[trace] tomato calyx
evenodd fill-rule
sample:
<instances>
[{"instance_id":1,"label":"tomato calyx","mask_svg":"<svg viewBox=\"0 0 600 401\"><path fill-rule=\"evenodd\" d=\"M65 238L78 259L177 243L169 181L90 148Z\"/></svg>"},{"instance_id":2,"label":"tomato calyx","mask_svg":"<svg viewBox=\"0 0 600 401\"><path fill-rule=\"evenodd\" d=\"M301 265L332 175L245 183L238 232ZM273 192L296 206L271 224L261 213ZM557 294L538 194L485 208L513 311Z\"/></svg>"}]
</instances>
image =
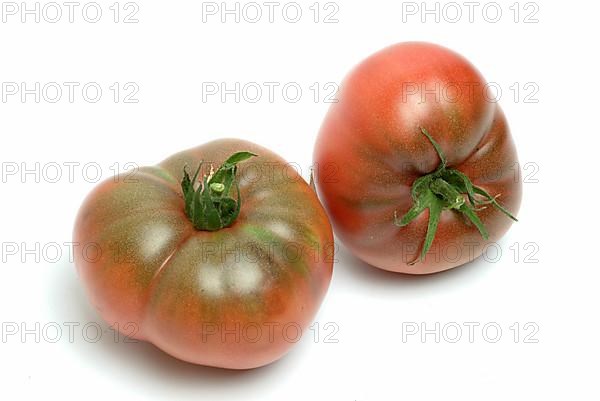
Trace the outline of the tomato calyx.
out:
<instances>
[{"instance_id":1,"label":"tomato calyx","mask_svg":"<svg viewBox=\"0 0 600 401\"><path fill-rule=\"evenodd\" d=\"M205 174L200 181L198 176L203 164L201 161L192 179L188 174L187 167L184 167L184 174L181 184L185 206L185 213L197 230L206 231L214 231L231 226L239 215L242 202L238 183L236 179L237 164L241 162L256 156L254 153L243 151L232 155L214 172L212 166L210 174ZM229 196L234 185L237 193L237 200Z\"/></svg>"},{"instance_id":2,"label":"tomato calyx","mask_svg":"<svg viewBox=\"0 0 600 401\"><path fill-rule=\"evenodd\" d=\"M518 221L510 212L497 202L497 198L501 195L492 196L485 190L472 184L471 180L463 173L455 169L448 168L446 159L441 148L425 128L421 128L421 131L433 145L440 160L440 164L434 172L416 179L410 192L413 199L413 206L400 220L394 211L394 224L400 227L408 225L426 209L429 209L429 218L426 236L422 248L420 256L408 264L413 265L419 261L424 259L432 244L436 233L442 211L451 210L462 214L477 228L484 240L488 240L489 236L487 230L476 213L491 205L515 221Z\"/></svg>"}]
</instances>

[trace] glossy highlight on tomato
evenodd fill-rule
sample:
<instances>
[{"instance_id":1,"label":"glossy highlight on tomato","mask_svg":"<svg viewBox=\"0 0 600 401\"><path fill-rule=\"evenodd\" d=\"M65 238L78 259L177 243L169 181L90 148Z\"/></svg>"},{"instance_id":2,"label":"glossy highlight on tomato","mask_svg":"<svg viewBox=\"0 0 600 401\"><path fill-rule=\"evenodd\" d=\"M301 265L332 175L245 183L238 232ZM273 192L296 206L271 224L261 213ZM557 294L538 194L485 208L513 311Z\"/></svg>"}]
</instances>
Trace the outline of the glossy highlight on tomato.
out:
<instances>
[{"instance_id":1,"label":"glossy highlight on tomato","mask_svg":"<svg viewBox=\"0 0 600 401\"><path fill-rule=\"evenodd\" d=\"M236 369L254 368L275 361L289 350L314 317L326 293L332 273L334 247L330 223L313 189L282 159L267 149L246 141L224 138L177 154L153 167L143 167L133 178L104 181L88 196L78 214L74 232L76 268L91 300L105 321L134 338L150 342L177 358L197 364ZM99 251L96 257L87 255L82 249L94 243Z\"/></svg>"},{"instance_id":2,"label":"glossy highlight on tomato","mask_svg":"<svg viewBox=\"0 0 600 401\"><path fill-rule=\"evenodd\" d=\"M341 86L337 102L331 106L319 133L314 152L314 160L318 170L315 179L319 195L331 219L336 234L353 254L367 263L384 270L414 274L428 274L452 268L476 259L489 243L499 240L511 225L520 205L522 190L516 149L503 111L486 91L486 81L470 62L453 51L437 45L419 42L409 42L391 46L367 58L352 71Z\"/></svg>"}]
</instances>

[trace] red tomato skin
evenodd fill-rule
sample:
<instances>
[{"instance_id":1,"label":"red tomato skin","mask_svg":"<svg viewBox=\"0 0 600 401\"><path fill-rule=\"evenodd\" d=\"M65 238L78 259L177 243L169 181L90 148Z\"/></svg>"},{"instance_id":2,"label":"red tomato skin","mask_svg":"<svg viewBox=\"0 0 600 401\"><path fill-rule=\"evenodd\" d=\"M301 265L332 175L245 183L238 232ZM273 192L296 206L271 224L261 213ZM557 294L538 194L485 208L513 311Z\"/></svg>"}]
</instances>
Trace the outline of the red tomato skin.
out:
<instances>
[{"instance_id":1,"label":"red tomato skin","mask_svg":"<svg viewBox=\"0 0 600 401\"><path fill-rule=\"evenodd\" d=\"M433 172L441 162L432 145L420 132L421 127L427 129L441 147L448 160L448 166L462 171L478 186L499 197L498 201L515 215L520 205L522 190L516 150L503 112L485 91L486 82L480 73L463 57L441 46L419 42L409 42L391 46L367 58L350 73L340 88L338 102L332 105L319 132L314 153L318 193L330 217L336 234L353 254L367 263L385 270L413 274L428 274L442 271L464 264L478 257L490 243L498 241L512 224L512 219L490 206L478 214L491 236L485 242L476 228L455 212L446 210L442 214L433 245L425 259L413 265L407 264L417 256L425 237L429 215L427 210L407 226L402 228L394 225L394 211L401 218L413 204L410 192L413 182L419 177Z\"/></svg>"},{"instance_id":2,"label":"red tomato skin","mask_svg":"<svg viewBox=\"0 0 600 401\"><path fill-rule=\"evenodd\" d=\"M327 217L313 189L282 159L267 149L246 141L224 138L177 154L153 167L144 167L131 179L122 176L102 183L86 198L79 212L74 230L75 264L81 280L92 303L106 322L129 337L150 342L175 357L191 363L233 369L250 369L268 364L282 357L298 341L297 334L306 334L308 326L317 313L331 280L333 263L333 233ZM243 202L240 214L232 226L213 232L196 230L186 216L179 183L185 165L190 170L202 160L219 165L229 156L237 151L249 151L259 155L239 170L238 177ZM278 246L288 246L289 255L283 254Z\"/></svg>"}]
</instances>

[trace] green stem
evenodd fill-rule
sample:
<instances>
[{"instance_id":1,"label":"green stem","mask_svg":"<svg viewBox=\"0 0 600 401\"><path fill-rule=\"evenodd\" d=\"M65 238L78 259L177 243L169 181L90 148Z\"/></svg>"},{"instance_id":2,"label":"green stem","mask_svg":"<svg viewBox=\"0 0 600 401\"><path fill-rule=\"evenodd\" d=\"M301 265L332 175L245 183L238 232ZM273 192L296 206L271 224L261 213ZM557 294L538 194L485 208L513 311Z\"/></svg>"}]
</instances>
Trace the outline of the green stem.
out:
<instances>
[{"instance_id":1,"label":"green stem","mask_svg":"<svg viewBox=\"0 0 600 401\"><path fill-rule=\"evenodd\" d=\"M425 209L429 209L429 218L426 236L419 256L408 264L412 265L424 259L432 244L437 230L441 213L445 210L451 210L457 213L462 213L478 230L486 241L489 237L488 232L476 213L486 206L490 204L513 220L518 221L510 212L497 202L498 195L494 197L482 188L474 186L468 177L460 171L447 167L447 160L441 148L425 128L421 128L421 132L425 135L433 146L440 160L440 164L434 172L416 179L413 185L411 193L413 200L413 206L400 220L395 211L394 216L394 222L398 227L403 227L409 224L421 214ZM481 200L482 196L486 200Z\"/></svg>"},{"instance_id":2,"label":"green stem","mask_svg":"<svg viewBox=\"0 0 600 401\"><path fill-rule=\"evenodd\" d=\"M181 184L185 206L185 213L197 230L208 231L215 231L232 225L239 215L241 208L241 197L239 188L236 178L237 164L257 155L250 152L237 152L228 158L217 170L214 174L203 176L199 185L198 182L202 164L202 161L191 180L185 166L183 179ZM234 184L237 192L236 200L229 196Z\"/></svg>"},{"instance_id":3,"label":"green stem","mask_svg":"<svg viewBox=\"0 0 600 401\"><path fill-rule=\"evenodd\" d=\"M444 206L448 209L458 209L465 203L465 199L457 189L442 178L436 178L430 185L430 190L443 199L445 202Z\"/></svg>"}]
</instances>

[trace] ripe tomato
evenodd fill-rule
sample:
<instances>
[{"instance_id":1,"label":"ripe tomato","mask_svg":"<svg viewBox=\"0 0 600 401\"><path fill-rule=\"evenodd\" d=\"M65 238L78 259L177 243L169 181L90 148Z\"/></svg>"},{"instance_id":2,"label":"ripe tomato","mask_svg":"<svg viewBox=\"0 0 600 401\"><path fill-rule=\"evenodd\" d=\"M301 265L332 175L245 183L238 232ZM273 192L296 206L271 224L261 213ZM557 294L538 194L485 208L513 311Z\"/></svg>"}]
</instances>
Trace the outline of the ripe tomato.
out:
<instances>
[{"instance_id":1,"label":"ripe tomato","mask_svg":"<svg viewBox=\"0 0 600 401\"><path fill-rule=\"evenodd\" d=\"M404 43L389 47L369 57L353 70L339 89L338 102L332 105L320 130L314 153L317 170L316 182L320 196L332 221L336 234L355 255L369 264L386 270L416 274L439 272L462 264L478 257L489 242L498 240L508 229L520 205L521 191L516 152L504 114L486 91L486 82L477 70L463 57L443 47L425 43Z\"/></svg>"},{"instance_id":2,"label":"ripe tomato","mask_svg":"<svg viewBox=\"0 0 600 401\"><path fill-rule=\"evenodd\" d=\"M282 159L267 149L245 141L229 139L215 141L170 157L155 167L144 167L132 178L121 177L101 183L86 199L78 215L74 232L76 266L93 304L104 319L130 337L150 342L179 359L199 364L236 369L259 367L280 358L296 341L315 315L327 290L332 275L333 241L331 226L313 189ZM186 169L202 166L192 180ZM89 252L92 243L99 252Z\"/></svg>"}]
</instances>

